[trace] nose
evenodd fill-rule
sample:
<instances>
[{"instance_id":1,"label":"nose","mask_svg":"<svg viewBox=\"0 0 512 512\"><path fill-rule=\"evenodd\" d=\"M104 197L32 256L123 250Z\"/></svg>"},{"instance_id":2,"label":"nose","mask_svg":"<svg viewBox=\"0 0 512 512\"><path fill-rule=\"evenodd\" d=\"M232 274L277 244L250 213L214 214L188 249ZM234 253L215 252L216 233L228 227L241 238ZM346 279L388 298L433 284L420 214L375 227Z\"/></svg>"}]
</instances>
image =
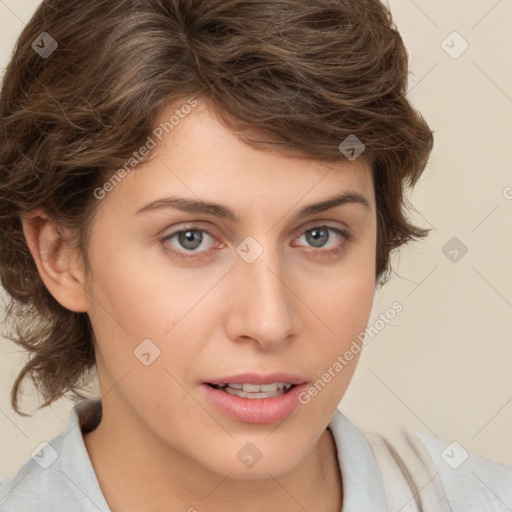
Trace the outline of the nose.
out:
<instances>
[{"instance_id":1,"label":"nose","mask_svg":"<svg viewBox=\"0 0 512 512\"><path fill-rule=\"evenodd\" d=\"M231 288L233 294L230 301L231 306L228 315L226 328L228 336L235 341L249 340L268 350L275 349L288 342L299 330L299 320L296 309L297 299L293 292L293 284L287 281L285 275L281 270L283 266L276 254L269 250L265 250L253 263L249 263L238 257L230 277L234 284Z\"/></svg>"}]
</instances>

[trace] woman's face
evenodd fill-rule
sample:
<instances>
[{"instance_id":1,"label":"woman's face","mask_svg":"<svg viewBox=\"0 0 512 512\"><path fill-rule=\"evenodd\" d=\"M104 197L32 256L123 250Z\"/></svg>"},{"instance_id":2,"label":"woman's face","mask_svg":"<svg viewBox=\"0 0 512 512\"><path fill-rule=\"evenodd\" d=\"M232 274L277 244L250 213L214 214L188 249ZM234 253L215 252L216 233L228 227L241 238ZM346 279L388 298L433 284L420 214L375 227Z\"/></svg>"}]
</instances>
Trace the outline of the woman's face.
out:
<instances>
[{"instance_id":1,"label":"woman's face","mask_svg":"<svg viewBox=\"0 0 512 512\"><path fill-rule=\"evenodd\" d=\"M340 360L367 325L375 289L376 215L371 169L363 158L331 165L264 152L244 144L220 124L201 103L162 140L152 159L129 173L100 200L93 226L89 254L93 277L86 284L89 315L97 338L97 360L105 414L110 411L141 436L210 470L240 478L258 478L281 475L295 467L309 453L320 438L350 382L359 354L341 364ZM311 207L345 194L352 194L331 208ZM170 119L173 109L162 113L162 120Z\"/></svg>"}]
</instances>

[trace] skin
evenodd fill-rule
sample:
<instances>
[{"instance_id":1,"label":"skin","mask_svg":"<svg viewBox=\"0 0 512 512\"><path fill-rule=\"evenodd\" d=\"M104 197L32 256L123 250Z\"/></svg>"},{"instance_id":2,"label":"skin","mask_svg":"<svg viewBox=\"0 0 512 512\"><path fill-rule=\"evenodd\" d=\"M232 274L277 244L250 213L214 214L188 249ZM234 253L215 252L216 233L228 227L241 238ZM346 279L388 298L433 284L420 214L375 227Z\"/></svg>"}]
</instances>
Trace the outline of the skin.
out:
<instances>
[{"instance_id":1,"label":"skin","mask_svg":"<svg viewBox=\"0 0 512 512\"><path fill-rule=\"evenodd\" d=\"M223 512L242 509L246 511L340 511L343 503L342 483L334 440L327 426L352 378L359 354L307 405L300 405L282 423L252 425L230 419L205 399L198 386L206 379L251 371L267 374L283 370L301 376L312 383L319 379L367 326L375 291L376 218L374 190L369 166L364 158L330 164L258 150L244 143L218 122L203 102L161 141L150 160L138 166L98 202L88 251L93 273L87 277L79 256L59 238L53 222L41 209L23 222L26 236L45 286L64 307L89 314L96 337L97 366L103 404L103 420L96 430L83 437L103 493L112 511L170 510ZM171 208L135 215L145 204L170 195L224 204L241 216L238 222L203 213L190 213ZM367 198L370 208L352 202L297 220L296 213L304 207L350 189ZM173 234L184 227L208 230L197 250L187 260L174 257L165 246L187 255L187 250ZM309 230L323 226L347 230L353 235L338 254L326 256L326 252L341 245L344 237L331 231L323 245L317 245ZM247 236L253 237L264 250L254 262L246 263L235 250ZM147 337L160 349L160 356L147 367L134 356L134 351ZM236 454L248 441L258 447L263 457L251 469L243 466ZM170 106L161 119L168 119L174 108ZM45 258L40 256L44 240Z\"/></svg>"}]
</instances>

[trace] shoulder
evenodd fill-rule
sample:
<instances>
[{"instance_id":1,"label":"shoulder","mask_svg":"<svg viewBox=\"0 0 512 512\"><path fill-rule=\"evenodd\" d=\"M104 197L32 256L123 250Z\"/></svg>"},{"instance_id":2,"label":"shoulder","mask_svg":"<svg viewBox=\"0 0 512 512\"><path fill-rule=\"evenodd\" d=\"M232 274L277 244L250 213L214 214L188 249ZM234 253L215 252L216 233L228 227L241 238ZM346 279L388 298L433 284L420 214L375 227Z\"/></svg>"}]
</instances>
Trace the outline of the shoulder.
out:
<instances>
[{"instance_id":1,"label":"shoulder","mask_svg":"<svg viewBox=\"0 0 512 512\"><path fill-rule=\"evenodd\" d=\"M24 511L53 512L57 511L76 512L108 512L109 510L100 489L84 444L82 433L93 428L97 423L101 414L101 403L94 400L87 400L76 405L72 411L65 429L51 441L40 446L39 451L30 458L13 477L0 484L0 512L19 512Z\"/></svg>"},{"instance_id":2,"label":"shoulder","mask_svg":"<svg viewBox=\"0 0 512 512\"><path fill-rule=\"evenodd\" d=\"M47 443L24 464L13 477L0 484L0 512L14 512L36 510L43 512L55 510L57 495L59 508L65 505L69 511L75 510L73 504L73 495L63 479L65 477L61 470L61 466L58 460L60 456L64 455L61 441L58 437L49 443Z\"/></svg>"},{"instance_id":3,"label":"shoulder","mask_svg":"<svg viewBox=\"0 0 512 512\"><path fill-rule=\"evenodd\" d=\"M416 436L422 443L439 472L440 477L447 495L454 510L512 510L512 466L505 465L491 460L468 451L456 441L448 443L413 430L410 434Z\"/></svg>"},{"instance_id":4,"label":"shoulder","mask_svg":"<svg viewBox=\"0 0 512 512\"><path fill-rule=\"evenodd\" d=\"M467 451L457 442L448 443L414 430L400 429L386 436L374 433L364 433L371 447L385 483L386 491L391 500L401 496L409 495L410 500L415 500L419 510L431 511L474 511L512 509L512 467L495 462Z\"/></svg>"}]
</instances>

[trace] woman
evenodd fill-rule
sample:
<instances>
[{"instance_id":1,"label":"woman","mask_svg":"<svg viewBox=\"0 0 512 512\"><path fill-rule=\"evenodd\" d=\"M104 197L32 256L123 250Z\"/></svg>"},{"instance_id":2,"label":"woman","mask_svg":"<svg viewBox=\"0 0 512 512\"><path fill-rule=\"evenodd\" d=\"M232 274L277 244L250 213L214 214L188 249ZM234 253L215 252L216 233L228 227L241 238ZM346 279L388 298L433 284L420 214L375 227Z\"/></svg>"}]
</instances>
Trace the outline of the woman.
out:
<instances>
[{"instance_id":1,"label":"woman","mask_svg":"<svg viewBox=\"0 0 512 512\"><path fill-rule=\"evenodd\" d=\"M13 386L13 407L19 411L20 383L29 375L37 384L47 406L65 393L78 399L92 369L97 369L102 399L77 402L64 432L38 449L18 474L0 486L0 510L92 510L285 511L493 510L510 500L511 468L476 457L446 472L439 457L445 443L409 432L395 446L378 436L363 435L337 408L352 378L362 346L376 288L387 281L390 251L428 233L407 221L404 211L404 186L416 184L426 164L433 140L431 129L406 100L407 52L386 8L377 1L291 0L264 1L174 0L65 2L46 0L25 28L5 74L0 100L1 279L11 299L12 339L33 354ZM492 479L494 493L469 479L475 475Z\"/></svg>"}]
</instances>

